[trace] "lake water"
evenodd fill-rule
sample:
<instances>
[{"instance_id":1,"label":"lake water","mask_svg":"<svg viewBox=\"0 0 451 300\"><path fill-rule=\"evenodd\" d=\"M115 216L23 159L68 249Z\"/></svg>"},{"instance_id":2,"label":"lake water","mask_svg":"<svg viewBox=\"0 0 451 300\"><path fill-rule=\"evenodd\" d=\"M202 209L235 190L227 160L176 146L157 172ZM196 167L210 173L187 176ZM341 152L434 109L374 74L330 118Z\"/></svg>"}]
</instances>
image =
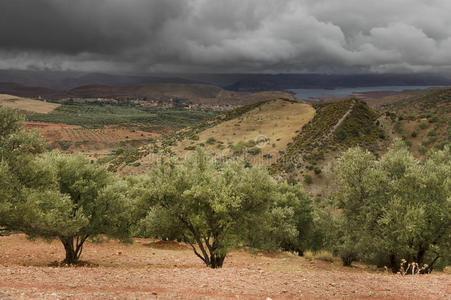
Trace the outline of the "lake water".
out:
<instances>
[{"instance_id":1,"label":"lake water","mask_svg":"<svg viewBox=\"0 0 451 300\"><path fill-rule=\"evenodd\" d=\"M288 91L293 93L297 99L301 99L314 101L320 98L325 98L336 97L340 98L349 96L355 93L367 92L380 91L395 91L414 90L427 89L425 88L438 87L436 86L378 86L374 87L365 87L347 88L325 89L289 89Z\"/></svg>"}]
</instances>

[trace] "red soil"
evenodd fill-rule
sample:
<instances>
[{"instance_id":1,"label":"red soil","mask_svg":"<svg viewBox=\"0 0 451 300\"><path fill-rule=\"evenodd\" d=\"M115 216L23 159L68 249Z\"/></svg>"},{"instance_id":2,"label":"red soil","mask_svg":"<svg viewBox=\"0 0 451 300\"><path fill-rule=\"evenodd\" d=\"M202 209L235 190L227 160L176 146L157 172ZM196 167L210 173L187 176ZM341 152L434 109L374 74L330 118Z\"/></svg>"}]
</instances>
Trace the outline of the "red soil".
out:
<instances>
[{"instance_id":1,"label":"red soil","mask_svg":"<svg viewBox=\"0 0 451 300\"><path fill-rule=\"evenodd\" d=\"M451 299L451 275L442 273L437 273L428 275L402 276L375 271L363 266L348 268L341 267L338 263L328 263L320 261L311 261L286 253L272 256L256 255L241 251L234 251L227 257L223 268L214 270L205 267L186 245L140 239L136 239L133 245L125 245L112 241L101 244L88 243L81 258L91 263L95 267L48 267L52 262L61 260L64 256L63 248L58 242L28 241L23 234L0 237L0 299L25 298L48 299L63 298L176 299L265 299L269 297L273 299L325 299L364 298L387 299Z\"/></svg>"}]
</instances>

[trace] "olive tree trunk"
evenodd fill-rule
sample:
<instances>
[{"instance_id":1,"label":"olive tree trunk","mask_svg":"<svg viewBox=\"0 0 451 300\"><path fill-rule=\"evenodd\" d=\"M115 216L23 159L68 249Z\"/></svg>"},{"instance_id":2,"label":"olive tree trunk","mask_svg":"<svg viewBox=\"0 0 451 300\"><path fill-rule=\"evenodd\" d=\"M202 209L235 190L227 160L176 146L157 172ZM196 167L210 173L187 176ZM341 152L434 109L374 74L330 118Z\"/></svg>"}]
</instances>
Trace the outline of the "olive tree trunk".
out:
<instances>
[{"instance_id":1,"label":"olive tree trunk","mask_svg":"<svg viewBox=\"0 0 451 300\"><path fill-rule=\"evenodd\" d=\"M194 243L189 239L185 237L185 239L191 246L196 256L200 258L208 267L213 268L222 268L226 255L221 248L221 240L218 233L208 234L208 236L202 236L190 222L184 219L180 219L186 226L192 234L195 241ZM199 252L196 248L195 243L199 249Z\"/></svg>"},{"instance_id":2,"label":"olive tree trunk","mask_svg":"<svg viewBox=\"0 0 451 300\"><path fill-rule=\"evenodd\" d=\"M84 243L88 237L88 235L86 235L82 237L76 236L77 237L72 236L68 237L60 237L60 241L61 241L64 247L66 253L65 258L62 262L64 264L70 265L78 263L83 250L83 247Z\"/></svg>"}]
</instances>

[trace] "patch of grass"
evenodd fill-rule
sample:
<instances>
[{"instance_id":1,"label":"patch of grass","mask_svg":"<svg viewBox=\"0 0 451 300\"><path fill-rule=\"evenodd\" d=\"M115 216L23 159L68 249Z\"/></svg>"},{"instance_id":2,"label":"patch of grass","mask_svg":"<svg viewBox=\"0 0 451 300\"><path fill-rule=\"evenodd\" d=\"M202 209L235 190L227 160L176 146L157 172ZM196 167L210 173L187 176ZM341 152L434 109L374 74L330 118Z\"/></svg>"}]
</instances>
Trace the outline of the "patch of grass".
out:
<instances>
[{"instance_id":1,"label":"patch of grass","mask_svg":"<svg viewBox=\"0 0 451 300\"><path fill-rule=\"evenodd\" d=\"M321 251L316 252L314 256L314 258L320 260L328 262L332 262L334 261L334 257L329 251L323 250L319 250Z\"/></svg>"},{"instance_id":2,"label":"patch of grass","mask_svg":"<svg viewBox=\"0 0 451 300\"><path fill-rule=\"evenodd\" d=\"M304 174L304 182L310 185L311 184L313 183L313 179L311 175L310 174L306 174L305 176Z\"/></svg>"},{"instance_id":3,"label":"patch of grass","mask_svg":"<svg viewBox=\"0 0 451 300\"><path fill-rule=\"evenodd\" d=\"M418 126L419 129L423 130L427 128L428 127L427 123L423 122L421 122Z\"/></svg>"},{"instance_id":4,"label":"patch of grass","mask_svg":"<svg viewBox=\"0 0 451 300\"><path fill-rule=\"evenodd\" d=\"M313 251L309 250L307 250L303 252L303 256L305 259L312 260L314 258L314 254Z\"/></svg>"},{"instance_id":5,"label":"patch of grass","mask_svg":"<svg viewBox=\"0 0 451 300\"><path fill-rule=\"evenodd\" d=\"M421 145L418 149L419 153L424 154L428 151L427 150L425 146Z\"/></svg>"},{"instance_id":6,"label":"patch of grass","mask_svg":"<svg viewBox=\"0 0 451 300\"><path fill-rule=\"evenodd\" d=\"M334 262L335 258L332 254L331 252L324 250L319 250L321 251L314 252L310 250L306 250L305 252L304 250L303 257L306 259L311 260L315 259L324 261L329 262Z\"/></svg>"}]
</instances>

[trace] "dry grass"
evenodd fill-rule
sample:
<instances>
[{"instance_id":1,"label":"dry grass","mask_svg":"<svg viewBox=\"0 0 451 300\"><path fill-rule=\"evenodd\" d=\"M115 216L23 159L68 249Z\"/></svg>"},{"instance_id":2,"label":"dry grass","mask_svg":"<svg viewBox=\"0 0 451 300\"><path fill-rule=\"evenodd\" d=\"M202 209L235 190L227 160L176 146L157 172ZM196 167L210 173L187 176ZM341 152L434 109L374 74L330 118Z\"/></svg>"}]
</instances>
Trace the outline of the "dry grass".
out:
<instances>
[{"instance_id":1,"label":"dry grass","mask_svg":"<svg viewBox=\"0 0 451 300\"><path fill-rule=\"evenodd\" d=\"M0 94L0 106L8 107L11 108L30 112L41 113L49 113L56 109L61 104L52 103L26 98L19 97L5 94Z\"/></svg>"},{"instance_id":2,"label":"dry grass","mask_svg":"<svg viewBox=\"0 0 451 300\"><path fill-rule=\"evenodd\" d=\"M303 257L308 260L311 260L315 259L327 262L333 262L337 259L328 251L322 250L317 252L313 252L309 250L308 250L303 253Z\"/></svg>"},{"instance_id":3,"label":"dry grass","mask_svg":"<svg viewBox=\"0 0 451 300\"><path fill-rule=\"evenodd\" d=\"M258 107L251 111L244 114L238 118L221 123L200 133L198 142L187 139L180 143L174 150L181 157L187 153L186 147L201 143L205 144L205 147L216 154L225 155L231 155L232 151L228 145L235 145L241 142L256 141L254 142L262 141L256 145L262 150L257 157L249 157L250 159L259 160L264 166L276 161L279 156L279 150L285 150L288 143L292 142L292 138L297 135L296 131L300 131L304 125L312 119L315 113L314 108L307 104L290 102L282 100L274 100ZM261 158L266 154L271 154L272 159L265 159ZM206 142L214 138L216 143L211 144Z\"/></svg>"}]
</instances>

